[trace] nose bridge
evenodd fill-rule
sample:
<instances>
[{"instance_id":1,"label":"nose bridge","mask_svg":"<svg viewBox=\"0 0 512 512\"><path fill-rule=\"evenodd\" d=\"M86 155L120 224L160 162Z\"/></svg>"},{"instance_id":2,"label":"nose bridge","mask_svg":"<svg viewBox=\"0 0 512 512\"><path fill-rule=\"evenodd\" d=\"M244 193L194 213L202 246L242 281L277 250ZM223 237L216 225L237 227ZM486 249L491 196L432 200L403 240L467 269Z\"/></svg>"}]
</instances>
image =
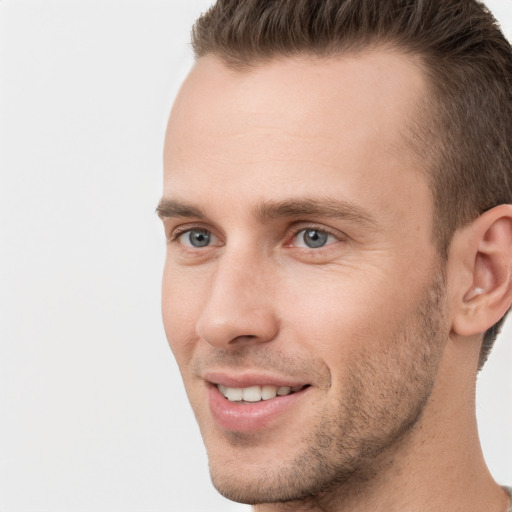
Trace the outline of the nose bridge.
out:
<instances>
[{"instance_id":1,"label":"nose bridge","mask_svg":"<svg viewBox=\"0 0 512 512\"><path fill-rule=\"evenodd\" d=\"M205 303L197 322L196 329L198 336L212 345L223 348L234 346L243 341L260 342L270 341L277 333L278 324L272 302L271 285L268 274L264 269L271 266L270 262L265 262L265 258L247 249L239 249L234 248L226 250L216 263L216 268L212 275Z\"/></svg>"}]
</instances>

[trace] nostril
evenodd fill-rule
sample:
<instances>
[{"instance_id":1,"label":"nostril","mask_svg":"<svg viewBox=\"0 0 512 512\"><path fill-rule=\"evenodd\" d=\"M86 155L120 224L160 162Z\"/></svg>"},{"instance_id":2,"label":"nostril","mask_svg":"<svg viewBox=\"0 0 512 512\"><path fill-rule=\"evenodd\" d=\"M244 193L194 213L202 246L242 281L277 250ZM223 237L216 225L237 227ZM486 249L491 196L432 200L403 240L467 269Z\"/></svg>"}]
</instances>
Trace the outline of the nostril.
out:
<instances>
[{"instance_id":1,"label":"nostril","mask_svg":"<svg viewBox=\"0 0 512 512\"><path fill-rule=\"evenodd\" d=\"M248 341L250 341L258 338L254 335L239 335L231 340L229 343L234 344L232 343L237 343L245 340Z\"/></svg>"}]
</instances>

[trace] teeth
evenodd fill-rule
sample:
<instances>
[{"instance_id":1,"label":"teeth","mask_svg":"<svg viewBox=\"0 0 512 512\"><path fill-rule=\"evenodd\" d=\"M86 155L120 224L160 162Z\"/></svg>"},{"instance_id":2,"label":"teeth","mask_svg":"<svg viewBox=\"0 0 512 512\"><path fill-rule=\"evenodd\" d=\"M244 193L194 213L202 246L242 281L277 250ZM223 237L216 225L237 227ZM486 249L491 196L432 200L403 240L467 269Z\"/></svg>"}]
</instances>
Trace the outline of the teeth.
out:
<instances>
[{"instance_id":1,"label":"teeth","mask_svg":"<svg viewBox=\"0 0 512 512\"><path fill-rule=\"evenodd\" d=\"M262 400L268 400L276 397L277 395L277 389L275 386L267 385L263 386L261 392L261 396Z\"/></svg>"},{"instance_id":2,"label":"teeth","mask_svg":"<svg viewBox=\"0 0 512 512\"><path fill-rule=\"evenodd\" d=\"M242 397L244 401L252 402L256 402L261 400L261 387L259 386L251 386L253 387L244 388L240 391L242 391Z\"/></svg>"},{"instance_id":3,"label":"teeth","mask_svg":"<svg viewBox=\"0 0 512 512\"><path fill-rule=\"evenodd\" d=\"M281 396L290 394L291 390L291 387L285 386L277 388L277 395Z\"/></svg>"},{"instance_id":4,"label":"teeth","mask_svg":"<svg viewBox=\"0 0 512 512\"><path fill-rule=\"evenodd\" d=\"M277 396L285 396L300 390L304 387L302 385L292 387L288 386L284 386L278 387L270 385L258 386L252 386L244 388L232 388L218 384L217 386L222 395L230 401L234 401L257 402L261 400L267 400L275 398Z\"/></svg>"},{"instance_id":5,"label":"teeth","mask_svg":"<svg viewBox=\"0 0 512 512\"><path fill-rule=\"evenodd\" d=\"M226 390L225 397L229 399L227 400L234 401L241 401L243 397L243 390L240 388L226 388Z\"/></svg>"}]
</instances>

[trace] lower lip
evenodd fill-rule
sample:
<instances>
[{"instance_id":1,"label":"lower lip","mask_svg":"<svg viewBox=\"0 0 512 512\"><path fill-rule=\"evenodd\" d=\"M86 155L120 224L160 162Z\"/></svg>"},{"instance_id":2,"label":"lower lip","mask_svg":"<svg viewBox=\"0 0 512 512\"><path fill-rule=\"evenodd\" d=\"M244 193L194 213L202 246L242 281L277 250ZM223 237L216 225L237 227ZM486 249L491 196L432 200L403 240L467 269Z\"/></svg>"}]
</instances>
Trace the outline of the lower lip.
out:
<instances>
[{"instance_id":1,"label":"lower lip","mask_svg":"<svg viewBox=\"0 0 512 512\"><path fill-rule=\"evenodd\" d=\"M290 410L306 393L309 388L284 396L278 396L274 399L266 400L250 403L231 402L221 394L216 385L209 385L209 404L212 415L217 424L222 428L226 430L236 432L254 432L262 429L277 419L283 419L282 416Z\"/></svg>"}]
</instances>

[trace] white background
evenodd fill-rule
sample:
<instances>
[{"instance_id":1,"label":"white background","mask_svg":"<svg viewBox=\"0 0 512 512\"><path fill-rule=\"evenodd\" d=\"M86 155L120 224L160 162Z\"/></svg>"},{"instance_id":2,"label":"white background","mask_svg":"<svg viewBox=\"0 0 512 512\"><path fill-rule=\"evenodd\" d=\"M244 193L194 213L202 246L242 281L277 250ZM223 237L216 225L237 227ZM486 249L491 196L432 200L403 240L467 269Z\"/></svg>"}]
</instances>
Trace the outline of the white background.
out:
<instances>
[{"instance_id":1,"label":"white background","mask_svg":"<svg viewBox=\"0 0 512 512\"><path fill-rule=\"evenodd\" d=\"M193 61L187 44L191 23L210 1L117 0L1 0L0 5L0 508L1 512L155 511L216 511L247 510L218 496L209 482L205 453L164 334L159 313L160 280L165 242L154 210L161 191L161 154L166 121L174 94ZM478 413L486 456L495 477L502 483L512 483L512 325L510 321L479 381ZM512 0L488 1L510 38L512 33Z\"/></svg>"}]
</instances>

